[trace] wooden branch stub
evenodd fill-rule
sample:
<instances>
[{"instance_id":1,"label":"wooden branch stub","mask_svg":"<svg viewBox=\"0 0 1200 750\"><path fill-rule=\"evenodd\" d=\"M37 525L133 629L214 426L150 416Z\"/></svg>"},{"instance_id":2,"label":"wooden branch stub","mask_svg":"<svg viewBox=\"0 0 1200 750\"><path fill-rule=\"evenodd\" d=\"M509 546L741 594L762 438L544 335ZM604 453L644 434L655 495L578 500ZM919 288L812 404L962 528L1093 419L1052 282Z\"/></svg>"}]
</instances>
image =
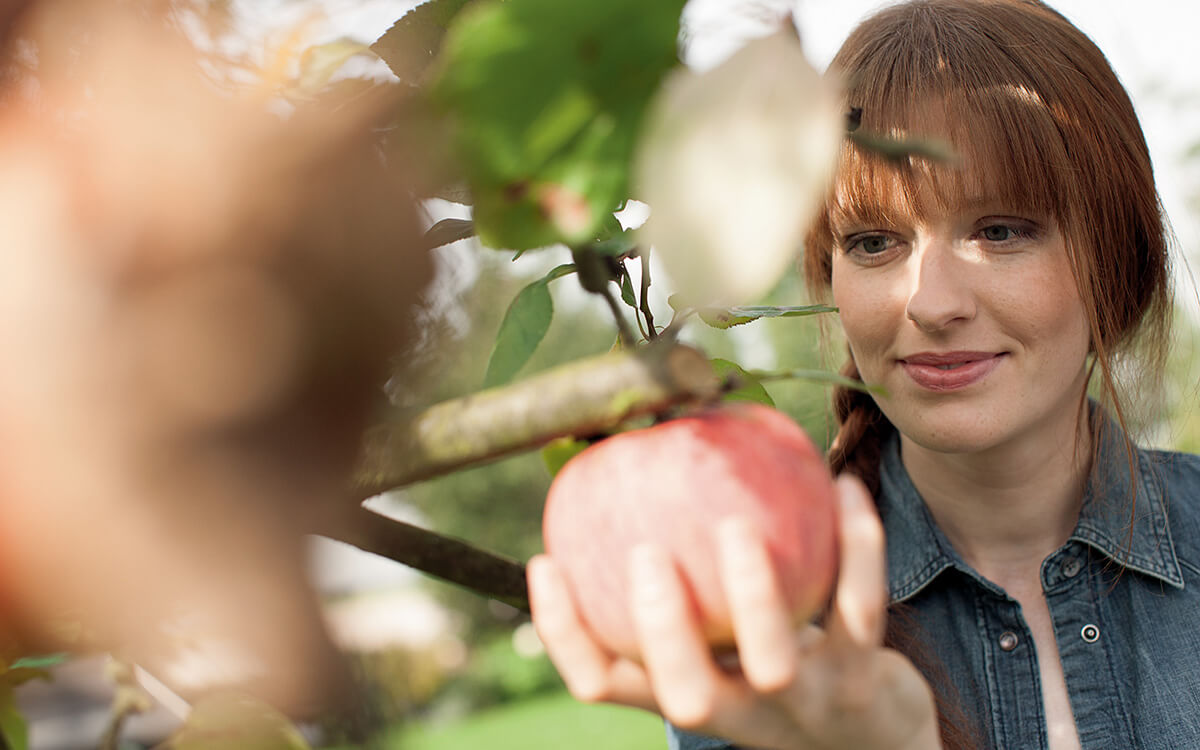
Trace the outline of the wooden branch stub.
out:
<instances>
[{"instance_id":1,"label":"wooden branch stub","mask_svg":"<svg viewBox=\"0 0 1200 750\"><path fill-rule=\"evenodd\" d=\"M362 460L356 477L360 498L541 446L563 436L588 436L612 430L631 418L662 411L680 403L715 399L721 386L706 356L697 349L662 338L633 352L619 351L569 363L518 382L437 404L414 413L397 414L367 433Z\"/></svg>"}]
</instances>

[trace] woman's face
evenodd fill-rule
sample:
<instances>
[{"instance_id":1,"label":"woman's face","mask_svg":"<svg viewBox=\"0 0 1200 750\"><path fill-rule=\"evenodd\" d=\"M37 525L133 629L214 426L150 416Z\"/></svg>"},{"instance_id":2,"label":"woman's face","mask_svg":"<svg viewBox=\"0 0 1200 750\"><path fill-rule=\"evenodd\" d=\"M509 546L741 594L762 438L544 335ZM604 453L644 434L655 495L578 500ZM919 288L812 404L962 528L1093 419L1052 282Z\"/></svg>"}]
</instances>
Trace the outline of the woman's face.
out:
<instances>
[{"instance_id":1,"label":"woman's face","mask_svg":"<svg viewBox=\"0 0 1200 750\"><path fill-rule=\"evenodd\" d=\"M1038 430L1073 427L1085 384L1089 336L1088 321L1072 275L1062 235L1053 221L1023 214L984 199L957 208L904 217L899 223L879 226L851 219L836 224L832 274L833 295L856 363L865 383L882 385L887 394L876 397L883 412L902 434L924 448L942 452L978 452L1035 436Z\"/></svg>"}]
</instances>

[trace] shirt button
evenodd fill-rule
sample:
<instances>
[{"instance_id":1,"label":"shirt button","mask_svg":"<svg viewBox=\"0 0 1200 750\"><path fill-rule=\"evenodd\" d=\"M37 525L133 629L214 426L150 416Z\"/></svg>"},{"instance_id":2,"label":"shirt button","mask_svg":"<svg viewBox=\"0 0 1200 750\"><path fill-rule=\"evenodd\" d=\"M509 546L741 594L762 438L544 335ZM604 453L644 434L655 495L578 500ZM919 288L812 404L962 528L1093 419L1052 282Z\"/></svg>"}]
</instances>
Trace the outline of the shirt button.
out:
<instances>
[{"instance_id":1,"label":"shirt button","mask_svg":"<svg viewBox=\"0 0 1200 750\"><path fill-rule=\"evenodd\" d=\"M1006 631L999 637L998 642L1000 649L1006 652L1011 652L1016 648L1019 642L1018 636L1011 631Z\"/></svg>"},{"instance_id":2,"label":"shirt button","mask_svg":"<svg viewBox=\"0 0 1200 750\"><path fill-rule=\"evenodd\" d=\"M1083 640L1088 643L1094 643L1099 639L1100 635L1099 629L1096 625L1088 623L1084 625L1081 629L1080 633Z\"/></svg>"},{"instance_id":3,"label":"shirt button","mask_svg":"<svg viewBox=\"0 0 1200 750\"><path fill-rule=\"evenodd\" d=\"M1063 575L1069 578L1075 577L1082 570L1082 563L1079 558L1073 557L1064 562L1062 569Z\"/></svg>"}]
</instances>

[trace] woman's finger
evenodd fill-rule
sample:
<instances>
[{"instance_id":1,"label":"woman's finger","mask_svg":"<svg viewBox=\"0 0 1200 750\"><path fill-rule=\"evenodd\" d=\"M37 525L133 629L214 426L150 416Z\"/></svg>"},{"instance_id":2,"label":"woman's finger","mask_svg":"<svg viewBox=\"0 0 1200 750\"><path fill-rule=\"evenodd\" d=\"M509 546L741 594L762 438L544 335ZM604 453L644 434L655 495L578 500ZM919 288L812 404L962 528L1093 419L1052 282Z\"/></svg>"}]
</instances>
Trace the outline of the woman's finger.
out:
<instances>
[{"instance_id":1,"label":"woman's finger","mask_svg":"<svg viewBox=\"0 0 1200 750\"><path fill-rule=\"evenodd\" d=\"M709 644L705 641L690 594L670 555L660 547L643 543L633 549L629 558L630 608L645 668L657 702L664 716L682 727L695 728L710 722L716 710L722 676L713 659Z\"/></svg>"},{"instance_id":2,"label":"woman's finger","mask_svg":"<svg viewBox=\"0 0 1200 750\"><path fill-rule=\"evenodd\" d=\"M839 647L846 646L862 649L878 647L882 643L888 599L885 538L882 524L868 491L857 477L844 474L837 479L840 562L832 612L828 625L828 633L832 643Z\"/></svg>"},{"instance_id":3,"label":"woman's finger","mask_svg":"<svg viewBox=\"0 0 1200 750\"><path fill-rule=\"evenodd\" d=\"M572 695L585 702L610 701L652 710L656 709L646 676L641 668L627 660L611 655L599 645L580 618L564 579L552 559L544 555L537 555L527 563L527 578L533 623L549 657L559 672Z\"/></svg>"},{"instance_id":4,"label":"woman's finger","mask_svg":"<svg viewBox=\"0 0 1200 750\"><path fill-rule=\"evenodd\" d=\"M788 686L795 677L796 657L794 628L763 537L757 528L745 518L730 518L719 524L717 531L719 569L723 588L733 624L741 670L749 684L761 692L776 692Z\"/></svg>"}]
</instances>

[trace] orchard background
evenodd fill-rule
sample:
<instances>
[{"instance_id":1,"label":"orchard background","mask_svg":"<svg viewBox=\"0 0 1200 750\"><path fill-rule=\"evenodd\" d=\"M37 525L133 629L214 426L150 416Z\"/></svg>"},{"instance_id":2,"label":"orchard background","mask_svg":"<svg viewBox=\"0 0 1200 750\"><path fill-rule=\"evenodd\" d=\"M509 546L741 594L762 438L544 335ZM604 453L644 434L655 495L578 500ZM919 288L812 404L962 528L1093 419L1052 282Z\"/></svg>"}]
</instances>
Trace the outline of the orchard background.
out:
<instances>
[{"instance_id":1,"label":"orchard background","mask_svg":"<svg viewBox=\"0 0 1200 750\"><path fill-rule=\"evenodd\" d=\"M0 338L8 357L0 383L0 748L137 747L662 748L660 721L628 710L579 705L566 697L526 620L520 562L541 549L540 511L554 469L589 441L716 398L774 403L823 444L833 432L826 389L843 357L829 309L806 297L794 268L804 221L823 190L839 137L861 138L896 158L942 154L940 144L851 133L806 58L821 67L869 3L499 0L223 2L219 0L28 1L5 5L0 117L0 220L9 230L0 283ZM1183 254L1194 257L1200 216L1200 97L1182 56L1195 53L1169 3L1138 8L1153 45L1128 32L1125 5L1056 3L1108 51L1141 111ZM1198 452L1196 286L1182 276L1178 335L1161 409L1140 415L1146 440Z\"/></svg>"}]
</instances>

